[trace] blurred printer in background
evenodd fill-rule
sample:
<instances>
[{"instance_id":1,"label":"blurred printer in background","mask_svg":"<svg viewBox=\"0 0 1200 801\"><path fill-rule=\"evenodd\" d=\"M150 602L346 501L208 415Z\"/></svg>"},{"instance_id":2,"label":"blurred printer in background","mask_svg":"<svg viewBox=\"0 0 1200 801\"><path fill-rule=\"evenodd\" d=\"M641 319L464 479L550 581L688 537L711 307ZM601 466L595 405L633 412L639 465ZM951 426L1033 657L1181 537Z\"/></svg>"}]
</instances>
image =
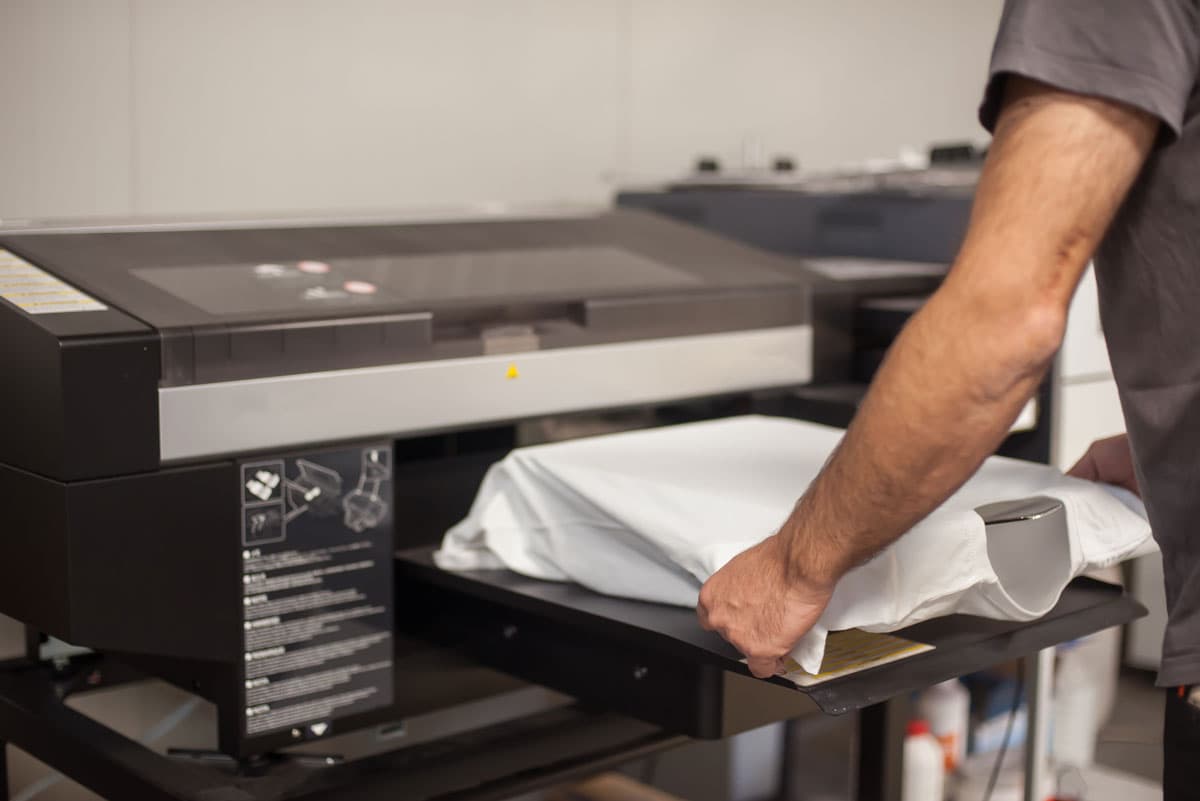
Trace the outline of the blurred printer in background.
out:
<instances>
[{"instance_id":1,"label":"blurred printer in background","mask_svg":"<svg viewBox=\"0 0 1200 801\"><path fill-rule=\"evenodd\" d=\"M627 188L617 196L620 206L650 210L776 253L798 256L831 275L850 277L866 273L915 275L925 271L926 290L888 295L860 294L853 311L854 355L845 387L815 388L801 392L809 416L844 425L888 345L910 315L935 288L956 255L967 226L983 154L967 144L933 147L924 166L805 175L790 170L722 172L712 159L702 159L693 175L664 185ZM1038 394L1036 408L1027 407L1001 453L1069 467L1093 439L1124 430L1099 320L1094 277L1089 270L1076 296L1064 345L1053 372ZM791 160L776 159L776 167L793 167Z\"/></svg>"}]
</instances>

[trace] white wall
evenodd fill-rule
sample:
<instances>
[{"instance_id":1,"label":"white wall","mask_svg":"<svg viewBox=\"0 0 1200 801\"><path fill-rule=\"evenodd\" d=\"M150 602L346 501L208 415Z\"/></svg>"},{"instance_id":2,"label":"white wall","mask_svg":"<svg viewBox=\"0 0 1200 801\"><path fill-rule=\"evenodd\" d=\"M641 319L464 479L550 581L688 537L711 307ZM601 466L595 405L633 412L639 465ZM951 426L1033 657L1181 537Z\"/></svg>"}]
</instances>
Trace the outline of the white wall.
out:
<instances>
[{"instance_id":1,"label":"white wall","mask_svg":"<svg viewBox=\"0 0 1200 801\"><path fill-rule=\"evenodd\" d=\"M792 154L810 168L895 153L901 146L980 135L974 115L1001 0L840 0L241 0L0 0L0 217L434 207L497 201L520 204L603 201L621 179L676 176L702 151L734 163L747 148Z\"/></svg>"}]
</instances>

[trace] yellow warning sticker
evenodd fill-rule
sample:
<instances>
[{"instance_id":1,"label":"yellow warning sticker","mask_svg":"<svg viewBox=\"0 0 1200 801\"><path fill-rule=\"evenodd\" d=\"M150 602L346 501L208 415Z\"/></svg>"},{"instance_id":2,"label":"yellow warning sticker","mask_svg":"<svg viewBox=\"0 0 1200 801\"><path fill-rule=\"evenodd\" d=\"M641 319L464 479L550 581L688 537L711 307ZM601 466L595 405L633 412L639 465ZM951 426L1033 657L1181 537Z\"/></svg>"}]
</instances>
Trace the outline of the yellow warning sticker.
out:
<instances>
[{"instance_id":1,"label":"yellow warning sticker","mask_svg":"<svg viewBox=\"0 0 1200 801\"><path fill-rule=\"evenodd\" d=\"M505 376L509 381L520 377L519 371L515 363L513 363L508 365Z\"/></svg>"},{"instance_id":2,"label":"yellow warning sticker","mask_svg":"<svg viewBox=\"0 0 1200 801\"><path fill-rule=\"evenodd\" d=\"M0 297L29 314L61 313L104 310L108 307L94 298L73 287L6 250L0 249Z\"/></svg>"},{"instance_id":3,"label":"yellow warning sticker","mask_svg":"<svg viewBox=\"0 0 1200 801\"><path fill-rule=\"evenodd\" d=\"M933 650L934 646L886 634L876 634L855 629L829 633L820 672L816 675L807 673L796 663L790 659L786 660L786 678L800 686L812 686L833 679L904 659Z\"/></svg>"}]
</instances>

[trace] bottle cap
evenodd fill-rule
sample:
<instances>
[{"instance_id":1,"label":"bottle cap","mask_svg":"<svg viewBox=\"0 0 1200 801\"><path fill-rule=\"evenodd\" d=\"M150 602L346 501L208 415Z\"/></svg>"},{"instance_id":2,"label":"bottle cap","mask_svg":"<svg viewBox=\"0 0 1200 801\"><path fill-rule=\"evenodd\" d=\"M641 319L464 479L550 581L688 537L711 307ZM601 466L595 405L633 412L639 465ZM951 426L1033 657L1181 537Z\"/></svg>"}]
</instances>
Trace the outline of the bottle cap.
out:
<instances>
[{"instance_id":1,"label":"bottle cap","mask_svg":"<svg viewBox=\"0 0 1200 801\"><path fill-rule=\"evenodd\" d=\"M922 719L911 720L907 725L906 732L907 736L920 736L930 734L930 727L928 722Z\"/></svg>"}]
</instances>

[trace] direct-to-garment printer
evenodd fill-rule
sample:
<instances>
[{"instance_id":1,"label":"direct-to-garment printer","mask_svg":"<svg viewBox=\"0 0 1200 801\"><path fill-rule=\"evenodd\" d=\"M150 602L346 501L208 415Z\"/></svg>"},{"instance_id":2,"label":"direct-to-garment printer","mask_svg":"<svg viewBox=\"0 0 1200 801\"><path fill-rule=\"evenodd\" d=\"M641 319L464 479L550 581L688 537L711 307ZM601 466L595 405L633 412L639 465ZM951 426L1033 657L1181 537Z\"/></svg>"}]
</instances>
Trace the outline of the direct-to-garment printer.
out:
<instances>
[{"instance_id":1,"label":"direct-to-garment printer","mask_svg":"<svg viewBox=\"0 0 1200 801\"><path fill-rule=\"evenodd\" d=\"M938 648L907 662L806 689L751 679L730 646L698 628L692 611L614 599L496 571L450 575L432 565L430 548L466 510L487 466L548 421L580 414L637 414L640 426L780 408L779 398L838 373L852 350L844 313L858 294L915 291L928 275L833 275L643 212L621 210L592 215L489 220L70 225L26 225L0 230L0 610L30 627L27 655L0 668L0 742L9 741L108 797L221 801L286 798L501 798L613 765L696 737L717 738L818 710L839 714L1123 621L1138 612L1118 591L1085 582L1070 589L1052 615L1031 625L944 618L916 633ZM216 705L218 750L230 763L173 759L140 747L64 704L70 694L143 676L159 677ZM510 691L524 681L543 685L579 702L356 760L291 761L278 753ZM46 661L48 646L61 642L89 651Z\"/></svg>"},{"instance_id":2,"label":"direct-to-garment printer","mask_svg":"<svg viewBox=\"0 0 1200 801\"><path fill-rule=\"evenodd\" d=\"M617 197L618 205L649 209L770 251L809 257L848 257L949 264L962 242L979 173L978 163L970 162L941 164L924 169L901 169L883 172L848 172L811 175L699 172L668 183L626 187Z\"/></svg>"}]
</instances>

